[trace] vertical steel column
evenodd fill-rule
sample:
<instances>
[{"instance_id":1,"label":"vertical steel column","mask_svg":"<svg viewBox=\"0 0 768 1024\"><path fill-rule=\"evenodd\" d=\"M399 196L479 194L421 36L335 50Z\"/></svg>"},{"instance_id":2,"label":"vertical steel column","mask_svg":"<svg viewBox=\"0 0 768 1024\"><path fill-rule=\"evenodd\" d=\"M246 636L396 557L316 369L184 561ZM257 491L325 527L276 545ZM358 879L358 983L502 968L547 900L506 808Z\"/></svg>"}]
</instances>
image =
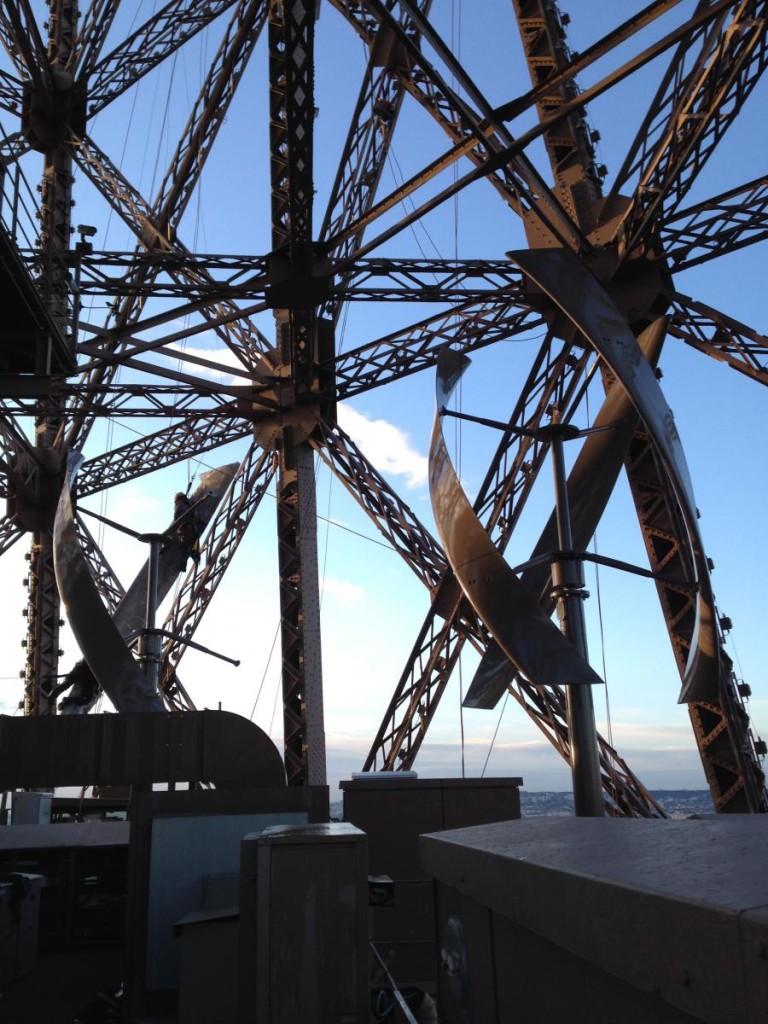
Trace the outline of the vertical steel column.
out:
<instances>
[{"instance_id":1,"label":"vertical steel column","mask_svg":"<svg viewBox=\"0 0 768 1024\"><path fill-rule=\"evenodd\" d=\"M277 501L283 683L285 764L289 785L326 784L323 714L314 455L301 428L291 423L293 408L296 420L302 417L300 406L313 403L316 390L317 313L312 294L312 246L314 86L314 0L286 0L271 3L269 22L271 167L272 181L272 232L276 266L281 265L281 298L276 314L284 413L282 434L277 443L279 466Z\"/></svg>"},{"instance_id":2,"label":"vertical steel column","mask_svg":"<svg viewBox=\"0 0 768 1024\"><path fill-rule=\"evenodd\" d=\"M54 119L49 134L38 137L38 145L45 153L41 194L41 225L40 244L43 260L44 286L49 310L63 337L67 337L70 317L68 255L70 247L72 192L72 161L65 144L69 129L69 108L67 102L57 102L71 90L71 77L65 69L72 50L78 19L78 0L50 0L48 66L40 71L49 91L47 97L37 96L35 101L46 106L48 115ZM60 607L53 563L52 534L48 528L34 531L29 558L29 596L27 620L24 710L25 715L47 715L55 712L55 705L48 699L58 674ZM38 406L35 425L35 444L47 463L57 460L53 453L59 446L64 407L54 398ZM50 365L37 366L37 373L50 373Z\"/></svg>"},{"instance_id":3,"label":"vertical steel column","mask_svg":"<svg viewBox=\"0 0 768 1024\"><path fill-rule=\"evenodd\" d=\"M325 784L326 780L317 548L316 509L314 479L314 453L305 441L296 442L292 427L284 430L280 452L277 502L284 716L284 738L286 770L289 784Z\"/></svg>"},{"instance_id":4,"label":"vertical steel column","mask_svg":"<svg viewBox=\"0 0 768 1024\"><path fill-rule=\"evenodd\" d=\"M552 566L553 593L562 630L584 659L588 661L588 655L583 603L585 597L583 567L581 561L573 557L573 543L563 445L564 432L560 432L555 425L552 430L552 451L555 487L555 504L559 549L567 555L554 560ZM568 726L575 812L577 816L604 816L604 811L597 734L591 687L587 685L567 685L566 689Z\"/></svg>"}]
</instances>

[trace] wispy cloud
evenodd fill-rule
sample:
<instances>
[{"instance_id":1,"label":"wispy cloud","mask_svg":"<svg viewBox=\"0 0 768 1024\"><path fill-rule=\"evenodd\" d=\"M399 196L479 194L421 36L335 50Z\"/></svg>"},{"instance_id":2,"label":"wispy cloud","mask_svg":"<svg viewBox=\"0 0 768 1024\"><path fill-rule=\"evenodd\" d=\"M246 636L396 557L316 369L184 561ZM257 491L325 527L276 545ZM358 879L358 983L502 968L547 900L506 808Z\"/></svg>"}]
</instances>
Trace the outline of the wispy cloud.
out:
<instances>
[{"instance_id":1,"label":"wispy cloud","mask_svg":"<svg viewBox=\"0 0 768 1024\"><path fill-rule=\"evenodd\" d=\"M341 604L348 607L359 604L365 597L365 592L364 588L349 581L327 576L325 576L322 583L323 595L327 595L333 597Z\"/></svg>"},{"instance_id":2,"label":"wispy cloud","mask_svg":"<svg viewBox=\"0 0 768 1024\"><path fill-rule=\"evenodd\" d=\"M372 419L346 405L340 405L338 414L340 425L361 448L369 459L386 475L404 476L408 487L413 488L424 485L427 478L427 458L414 448L407 433L388 421L381 419Z\"/></svg>"}]
</instances>

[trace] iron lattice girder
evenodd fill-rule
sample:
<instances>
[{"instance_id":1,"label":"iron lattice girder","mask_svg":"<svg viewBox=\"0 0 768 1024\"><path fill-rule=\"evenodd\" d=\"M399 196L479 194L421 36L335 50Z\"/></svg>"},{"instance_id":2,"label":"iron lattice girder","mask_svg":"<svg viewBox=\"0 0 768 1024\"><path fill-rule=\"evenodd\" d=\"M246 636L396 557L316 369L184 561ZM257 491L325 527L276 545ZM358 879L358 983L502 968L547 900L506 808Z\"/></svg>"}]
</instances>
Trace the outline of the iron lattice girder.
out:
<instances>
[{"instance_id":1,"label":"iron lattice girder","mask_svg":"<svg viewBox=\"0 0 768 1024\"><path fill-rule=\"evenodd\" d=\"M479 622L473 627L460 617L463 604L460 600L446 619L442 620L433 604L412 651L410 658L364 766L365 771L406 769L412 766L438 704L467 639L482 653L488 640ZM665 817L662 809L609 743L598 734L601 775L608 813L623 816ZM567 760L570 755L564 691L558 687L534 687L518 675L509 689L511 694L563 758ZM451 593L450 580L450 575L445 581Z\"/></svg>"},{"instance_id":2,"label":"iron lattice girder","mask_svg":"<svg viewBox=\"0 0 768 1024\"><path fill-rule=\"evenodd\" d=\"M316 3L312 0L270 5L268 30L271 205L271 224L276 294L271 304L276 310L278 371L300 399L317 391L317 298L314 291L313 199L314 71L314 30ZM277 522L281 628L284 743L285 766L289 786L325 781L315 500L312 452L299 429L285 425L276 440L279 468L277 486Z\"/></svg>"},{"instance_id":3,"label":"iron lattice girder","mask_svg":"<svg viewBox=\"0 0 768 1024\"><path fill-rule=\"evenodd\" d=\"M333 367L339 400L345 399L435 366L440 348L449 343L461 352L469 352L497 342L509 340L522 333L544 326L544 318L537 312L527 309L521 310L496 304L470 303L460 305L394 333L338 356Z\"/></svg>"},{"instance_id":4,"label":"iron lattice girder","mask_svg":"<svg viewBox=\"0 0 768 1024\"><path fill-rule=\"evenodd\" d=\"M200 551L200 563L190 568L176 596L163 626L165 630L188 639L193 636L215 592L232 562L235 553L275 474L274 457L252 444L233 481L206 532ZM186 647L170 638L164 645L160 677L160 688L163 693L172 688L178 664Z\"/></svg>"},{"instance_id":5,"label":"iron lattice girder","mask_svg":"<svg viewBox=\"0 0 768 1024\"><path fill-rule=\"evenodd\" d=\"M569 247L589 249L589 244L569 218L550 189L524 154L517 153L500 162L499 157L513 142L511 135L450 52L430 30L430 43L440 46L440 55L446 61L462 87L479 106L480 114L457 95L427 60L413 36L403 30L396 17L400 9L409 14L422 32L427 27L411 4L394 2L390 9L378 0L369 0L363 5L351 0L332 0L333 4L351 24L369 47L374 47L380 24L399 44L399 59L389 68L410 94L443 129L455 144L468 144L464 153L483 173L512 209L519 213L529 212L544 225L545 233L556 238ZM347 229L347 235L357 231L401 200L403 190L399 190L389 199L378 203L369 214ZM456 155L449 153L445 162L438 160L411 183L410 192L453 162Z\"/></svg>"},{"instance_id":6,"label":"iron lattice girder","mask_svg":"<svg viewBox=\"0 0 768 1024\"><path fill-rule=\"evenodd\" d=\"M313 453L306 441L296 439L294 428L283 429L278 456L277 511L278 559L280 590L284 747L286 773L289 786L314 783L312 767L318 756L321 760L319 776L325 779L324 736L313 729L313 723L322 726L322 695L320 673L319 595L317 570L316 524Z\"/></svg>"},{"instance_id":7,"label":"iron lattice girder","mask_svg":"<svg viewBox=\"0 0 768 1024\"><path fill-rule=\"evenodd\" d=\"M768 64L768 2L764 0L743 0L729 18L723 14L711 30L700 29L681 45L612 190L615 195L630 178L640 174L633 202L618 229L627 255L641 242L650 243L661 208L667 217L675 211L738 113ZM687 64L689 53L692 57L692 67Z\"/></svg>"},{"instance_id":8,"label":"iron lattice girder","mask_svg":"<svg viewBox=\"0 0 768 1024\"><path fill-rule=\"evenodd\" d=\"M181 420L152 434L143 436L125 445L104 453L85 462L78 474L78 496L83 498L112 486L136 479L144 475L191 458L199 457L223 445L243 439L251 434L251 427L240 418L218 416L197 420Z\"/></svg>"},{"instance_id":9,"label":"iron lattice girder","mask_svg":"<svg viewBox=\"0 0 768 1024\"><path fill-rule=\"evenodd\" d=\"M272 303L270 292L273 280L270 270L272 262L269 256L239 257L192 253L179 249L139 253L97 252L83 255L79 260L81 296L126 295L141 297L186 297L191 305L167 313L169 319L194 310L193 303L218 300L259 299ZM412 301L450 302L497 295L499 302L525 302L522 273L509 260L436 260L412 258L373 258L339 261L325 258L313 267L312 276L335 301ZM27 251L26 258L31 264L35 255ZM343 269L343 280L337 277Z\"/></svg>"},{"instance_id":10,"label":"iron lattice girder","mask_svg":"<svg viewBox=\"0 0 768 1024\"><path fill-rule=\"evenodd\" d=\"M716 257L765 240L768 236L768 178L764 176L751 182L681 211L666 220L660 232L664 253L671 270L678 271L698 265Z\"/></svg>"},{"instance_id":11,"label":"iron lattice girder","mask_svg":"<svg viewBox=\"0 0 768 1024\"><path fill-rule=\"evenodd\" d=\"M26 2L3 5L4 10L0 11L0 40L8 55L22 78L27 76L40 87L46 79L42 69L47 65L46 47L39 32L35 18Z\"/></svg>"},{"instance_id":12,"label":"iron lattice girder","mask_svg":"<svg viewBox=\"0 0 768 1024\"><path fill-rule=\"evenodd\" d=\"M696 702L689 705L689 714L699 748L706 757L708 768L707 777L714 777L714 785L710 785L716 812L768 812L768 792L765 788L765 777L760 766L749 724L749 719L739 692L739 683L731 669L719 703Z\"/></svg>"},{"instance_id":13,"label":"iron lattice girder","mask_svg":"<svg viewBox=\"0 0 768 1024\"><path fill-rule=\"evenodd\" d=\"M207 75L181 137L154 204L160 226L179 221L197 184L211 148L224 119L266 20L267 14L267 0L239 0Z\"/></svg>"},{"instance_id":14,"label":"iron lattice girder","mask_svg":"<svg viewBox=\"0 0 768 1024\"><path fill-rule=\"evenodd\" d=\"M79 165L108 199L112 205L147 248L159 247L163 250L187 253L178 239L172 242L165 237L155 221L154 213L144 199L130 185L91 140L85 140L74 150ZM254 325L240 319L241 312L227 303L214 303L209 307L201 307L201 314L215 321L213 327L243 365L250 368L260 365L272 348ZM193 285L206 280L205 271L183 264L178 273L182 280Z\"/></svg>"},{"instance_id":15,"label":"iron lattice girder","mask_svg":"<svg viewBox=\"0 0 768 1024\"><path fill-rule=\"evenodd\" d=\"M216 19L219 15L233 6L237 0L209 0L190 4L188 0L172 0L167 5L93 67L86 66L81 72L88 75L89 102L88 113L90 118L178 50L182 45Z\"/></svg>"},{"instance_id":16,"label":"iron lattice girder","mask_svg":"<svg viewBox=\"0 0 768 1024\"><path fill-rule=\"evenodd\" d=\"M199 386L165 385L154 383L150 384L109 384L94 390L102 401L99 407L92 412L96 416L112 416L116 413L123 416L186 418L189 427L189 419L224 416L232 411L231 396L218 394L214 385L209 389L203 389ZM16 399L11 407L9 398L4 398L1 403L4 415L29 415L31 410ZM77 385L64 385L61 390L62 397L65 401L79 393Z\"/></svg>"},{"instance_id":17,"label":"iron lattice girder","mask_svg":"<svg viewBox=\"0 0 768 1024\"><path fill-rule=\"evenodd\" d=\"M112 615L125 594L125 589L103 553L100 546L89 531L81 515L75 514L75 526L82 551L99 594Z\"/></svg>"},{"instance_id":18,"label":"iron lattice girder","mask_svg":"<svg viewBox=\"0 0 768 1024\"><path fill-rule=\"evenodd\" d=\"M49 534L35 534L31 548L28 569L28 603L24 700L24 715L44 715L52 713L53 708L47 697L55 686L58 670L60 615L59 599L54 570L52 545L48 542Z\"/></svg>"},{"instance_id":19,"label":"iron lattice girder","mask_svg":"<svg viewBox=\"0 0 768 1024\"><path fill-rule=\"evenodd\" d=\"M67 69L75 78L88 78L98 60L120 5L120 0L92 0L82 18L80 29L76 36Z\"/></svg>"},{"instance_id":20,"label":"iron lattice girder","mask_svg":"<svg viewBox=\"0 0 768 1024\"><path fill-rule=\"evenodd\" d=\"M454 141L454 147L373 207L369 213L347 231L352 233L395 206L462 156L466 156L476 164L476 170L465 175L421 205L359 250L359 256L380 245L475 181L484 178L492 183L513 209L525 217L528 229L548 246L554 240L583 254L590 251L591 243L568 218L549 189L527 162L524 151L537 138L554 127L556 123L640 68L695 30L713 21L736 0L716 0L711 7L700 8L689 20L620 68L563 105L549 120L512 139L503 123L528 107L539 96L536 90L493 111L484 100L479 106L488 112L480 121L440 82L436 87L434 69L425 72L431 90L436 88L436 97L428 92L420 98L418 87L422 74L419 51L410 43L409 54L419 81L410 91L440 123ZM558 84L562 84L646 23L642 17L628 21L558 74ZM442 118L440 108L449 94L455 109L467 115L462 132L453 131L451 117ZM499 177L521 166L536 185L530 195L520 183L507 185ZM392 19L372 0L382 20ZM463 86L478 95L475 86L465 81ZM365 39L365 18L358 29ZM440 51L450 65L454 58ZM337 5L342 10L342 0Z\"/></svg>"},{"instance_id":21,"label":"iron lattice girder","mask_svg":"<svg viewBox=\"0 0 768 1024\"><path fill-rule=\"evenodd\" d=\"M254 5L242 0L211 65L192 113L176 149L153 210L126 181L123 188L114 189L114 182L122 181L115 168L105 170L108 201L115 203L118 196L125 195L128 201L119 204L118 210L145 246L150 242L144 231L149 227L151 239L163 249L170 225L178 220L194 186L198 181L220 122L215 115L225 113L236 90L227 91L225 67L238 79L252 51L264 19L255 20ZM137 290L136 296L130 291L113 316L118 329L136 321L143 305L136 298L143 286L149 289L157 269L140 265L128 267L126 277ZM246 350L266 350L267 344L256 329L227 328L224 334ZM80 442L89 433L90 423L78 410L75 429L70 432L70 443ZM102 383L112 381L116 366L96 369L88 376L89 383ZM85 402L93 408L93 396Z\"/></svg>"},{"instance_id":22,"label":"iron lattice girder","mask_svg":"<svg viewBox=\"0 0 768 1024\"><path fill-rule=\"evenodd\" d=\"M18 115L21 111L22 96L21 83L12 76L8 72L0 70L0 107L12 115ZM5 157L5 141L2 147L3 154Z\"/></svg>"},{"instance_id":23,"label":"iron lattice girder","mask_svg":"<svg viewBox=\"0 0 768 1024\"><path fill-rule=\"evenodd\" d=\"M403 6L405 5L400 5ZM394 354L394 353L393 352L393 354ZM392 363L392 365L393 365L393 364ZM396 377L396 374L395 375Z\"/></svg>"},{"instance_id":24,"label":"iron lattice girder","mask_svg":"<svg viewBox=\"0 0 768 1024\"><path fill-rule=\"evenodd\" d=\"M677 292L672 301L669 333L681 339L691 346L719 361L723 362L754 380L768 385L768 337L703 303L694 300Z\"/></svg>"},{"instance_id":25,"label":"iron lattice girder","mask_svg":"<svg viewBox=\"0 0 768 1024\"><path fill-rule=\"evenodd\" d=\"M319 236L321 242L340 233L372 205L383 170L392 130L402 103L403 90L385 69L369 65L355 110ZM342 259L352 254L357 246L360 236L356 235L347 239L329 255Z\"/></svg>"},{"instance_id":26,"label":"iron lattice girder","mask_svg":"<svg viewBox=\"0 0 768 1024\"><path fill-rule=\"evenodd\" d=\"M667 817L665 812L615 749L605 738L598 734L599 760L606 812L609 816L661 818ZM570 760L570 746L566 713L566 698L564 690L557 687L533 687L518 675L510 687L509 692L566 760Z\"/></svg>"},{"instance_id":27,"label":"iron lattice girder","mask_svg":"<svg viewBox=\"0 0 768 1024\"><path fill-rule=\"evenodd\" d=\"M440 545L370 463L348 435L337 425L321 421L319 439L311 441L315 451L330 468L368 515L379 531L406 562L424 585L431 589L436 586L447 569L447 561Z\"/></svg>"},{"instance_id":28,"label":"iron lattice girder","mask_svg":"<svg viewBox=\"0 0 768 1024\"><path fill-rule=\"evenodd\" d=\"M24 535L24 531L18 525L14 517L5 515L0 521L0 555L4 554L15 543Z\"/></svg>"},{"instance_id":29,"label":"iron lattice girder","mask_svg":"<svg viewBox=\"0 0 768 1024\"><path fill-rule=\"evenodd\" d=\"M596 202L602 197L601 178L597 168L592 137L583 108L577 108L544 132L543 138L562 203L575 223L587 234L596 226L597 214ZM540 122L552 117L565 102L576 97L579 91L574 77L545 93L541 88L549 78L570 65L572 57L566 41L563 22L558 7L547 0L515 0L514 4L533 87L539 90L540 96L536 103Z\"/></svg>"},{"instance_id":30,"label":"iron lattice girder","mask_svg":"<svg viewBox=\"0 0 768 1024\"><path fill-rule=\"evenodd\" d=\"M686 533L674 495L654 449L641 422L636 431L625 465L652 571L663 576L655 581L680 676L684 674L695 623L695 590L667 582L668 577L686 581L694 580L694 572L689 560ZM700 700L689 703L689 710L703 766L716 810L729 813L768 811L768 796L764 791L757 755L746 743L745 728L736 707L743 711L727 655L720 653L719 700L714 697L706 703L710 716L716 717L719 740L717 747L712 747L712 737L704 727Z\"/></svg>"},{"instance_id":31,"label":"iron lattice girder","mask_svg":"<svg viewBox=\"0 0 768 1024\"><path fill-rule=\"evenodd\" d=\"M272 199L272 240L275 251L287 247L292 262L309 257L308 247L312 244L312 216L313 178L312 151L314 110L314 32L315 0L305 0L300 3L272 4L269 17L270 92L270 140Z\"/></svg>"},{"instance_id":32,"label":"iron lattice girder","mask_svg":"<svg viewBox=\"0 0 768 1024\"><path fill-rule=\"evenodd\" d=\"M25 39L20 41L20 46L17 42L15 27L10 18L11 9L6 10L0 10L0 43L13 64L20 81L26 78L31 74L27 62L30 58L29 50ZM36 66L35 60L32 66Z\"/></svg>"},{"instance_id":33,"label":"iron lattice girder","mask_svg":"<svg viewBox=\"0 0 768 1024\"><path fill-rule=\"evenodd\" d=\"M410 653L408 660L363 766L363 771L392 771L411 768L460 655L466 639L482 654L487 640L483 626L477 619L471 607L457 595L459 587L448 569L434 590L433 602Z\"/></svg>"},{"instance_id":34,"label":"iron lattice girder","mask_svg":"<svg viewBox=\"0 0 768 1024\"><path fill-rule=\"evenodd\" d=\"M362 241L364 230L347 235L346 227L361 217L372 207L381 179L405 93L402 82L384 67L378 54L372 50L334 182L319 237L322 243L330 237L342 236L342 241L328 249L327 255L332 259L346 260L352 256ZM332 296L322 304L319 315L336 323L342 308L341 296ZM415 34L409 15L402 11L400 20L406 33ZM418 11L427 15L433 0L419 0ZM348 275L346 270L341 273L341 289L345 288Z\"/></svg>"}]
</instances>

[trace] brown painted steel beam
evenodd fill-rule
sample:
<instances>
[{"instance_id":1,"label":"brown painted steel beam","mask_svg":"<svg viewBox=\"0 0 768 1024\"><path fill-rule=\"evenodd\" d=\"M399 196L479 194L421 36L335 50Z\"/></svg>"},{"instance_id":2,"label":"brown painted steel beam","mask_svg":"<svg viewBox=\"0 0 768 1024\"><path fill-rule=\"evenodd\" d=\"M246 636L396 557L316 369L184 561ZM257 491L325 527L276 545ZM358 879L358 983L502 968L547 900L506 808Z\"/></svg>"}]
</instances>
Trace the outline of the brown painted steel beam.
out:
<instances>
[{"instance_id":1,"label":"brown painted steel beam","mask_svg":"<svg viewBox=\"0 0 768 1024\"><path fill-rule=\"evenodd\" d=\"M469 352L500 341L506 341L544 326L544 317L532 308L510 308L494 303L490 305L481 302L456 305L452 309L339 355L333 365L339 399L348 398L425 369L434 368L440 347L451 343L458 351Z\"/></svg>"},{"instance_id":2,"label":"brown painted steel beam","mask_svg":"<svg viewBox=\"0 0 768 1024\"><path fill-rule=\"evenodd\" d=\"M665 220L660 232L665 257L672 271L680 271L768 239L768 177L765 176L680 211Z\"/></svg>"},{"instance_id":3,"label":"brown painted steel beam","mask_svg":"<svg viewBox=\"0 0 768 1024\"><path fill-rule=\"evenodd\" d=\"M157 213L157 222L161 226L171 222L178 224L198 182L211 148L224 121L229 107L267 19L267 0L239 0L230 18L225 32L180 139L153 206Z\"/></svg>"},{"instance_id":4,"label":"brown painted steel beam","mask_svg":"<svg viewBox=\"0 0 768 1024\"><path fill-rule=\"evenodd\" d=\"M229 443L247 438L252 432L249 424L243 423L242 418L217 416L196 421L182 420L151 434L141 436L128 444L109 450L85 462L78 476L78 496L82 498L186 460L197 457Z\"/></svg>"},{"instance_id":5,"label":"brown painted steel beam","mask_svg":"<svg viewBox=\"0 0 768 1024\"><path fill-rule=\"evenodd\" d=\"M120 5L120 0L92 0L84 14L72 48L72 52L68 61L67 70L76 78L88 78L98 60Z\"/></svg>"},{"instance_id":6,"label":"brown painted steel beam","mask_svg":"<svg viewBox=\"0 0 768 1024\"><path fill-rule=\"evenodd\" d=\"M158 247L167 251L187 252L178 239L170 240L164 232L163 226L157 222L154 211L91 139L82 141L74 150L77 163L147 248ZM204 312L213 317L219 316L225 326L215 323L214 328L225 343L245 366L255 367L262 363L269 345L255 326L230 319L226 314L233 312L239 317L240 312L219 304L214 304ZM187 269L183 263L179 272L187 282L206 281L205 271L198 269Z\"/></svg>"},{"instance_id":7,"label":"brown painted steel beam","mask_svg":"<svg viewBox=\"0 0 768 1024\"><path fill-rule=\"evenodd\" d=\"M513 141L503 124L447 48L440 44L440 54L479 107L477 111L457 95L422 53L416 41L403 31L392 10L378 0L361 5L345 0L331 0L369 46L374 44L377 24L383 25L408 57L392 70L401 79L403 86L437 122L479 170L479 175L488 179L516 212L531 211L534 218L544 224L548 237L553 235L576 248L589 246L562 209L556 198L539 174L523 154L517 154L502 162L498 155ZM367 216L359 218L344 234L355 233L399 203L455 160L457 156L449 152L447 162L437 161L387 198L376 203ZM409 12L416 21L416 12L411 8ZM437 36L431 42L437 45ZM340 235L333 243L341 241Z\"/></svg>"},{"instance_id":8,"label":"brown painted steel beam","mask_svg":"<svg viewBox=\"0 0 768 1024\"><path fill-rule=\"evenodd\" d=\"M93 116L133 85L141 78L175 53L188 40L201 31L222 13L232 7L237 0L210 0L191 4L186 0L172 0L93 67L87 68L89 83L89 116Z\"/></svg>"},{"instance_id":9,"label":"brown painted steel beam","mask_svg":"<svg viewBox=\"0 0 768 1024\"><path fill-rule=\"evenodd\" d=\"M560 200L571 218L588 235L597 224L598 202L602 197L602 178L596 160L592 136L584 107L578 107L544 133L543 137ZM566 40L565 25L557 5L545 0L513 0L518 24L531 80L537 96L536 106L540 122L546 122L565 102L578 96L579 90L574 77L563 84L545 89L547 80L554 78L572 62L572 56Z\"/></svg>"},{"instance_id":10,"label":"brown painted steel beam","mask_svg":"<svg viewBox=\"0 0 768 1024\"><path fill-rule=\"evenodd\" d=\"M111 616L125 595L125 589L106 558L103 552L88 528L82 516L76 512L75 517L75 524L77 535L83 555L90 569L96 588Z\"/></svg>"},{"instance_id":11,"label":"brown painted steel beam","mask_svg":"<svg viewBox=\"0 0 768 1024\"><path fill-rule=\"evenodd\" d=\"M372 46L368 64L343 149L319 237L322 242L336 236L372 206L381 180L405 92L401 81L393 74L381 52L381 46L376 43ZM331 258L346 258L354 252L363 236L360 232L348 237L339 245L327 251ZM326 306L322 314L336 321L340 308L339 300ZM408 16L403 13L405 32L416 32ZM417 7L427 14L432 0L423 0Z\"/></svg>"},{"instance_id":12,"label":"brown painted steel beam","mask_svg":"<svg viewBox=\"0 0 768 1024\"><path fill-rule=\"evenodd\" d=\"M690 701L688 706L704 770L716 810L722 812L767 811L768 805L760 780L761 768L754 750L744 749L743 702L738 700L729 658L720 650L719 689L708 698ZM625 468L638 515L651 569L660 575L684 580L694 578L684 538L686 534L675 498L667 482L649 437L641 424L636 432L627 457ZM678 668L682 677L687 662L695 626L695 592L658 579L656 586ZM723 640L718 626L718 648Z\"/></svg>"},{"instance_id":13,"label":"brown painted steel beam","mask_svg":"<svg viewBox=\"0 0 768 1024\"><path fill-rule=\"evenodd\" d=\"M700 351L763 384L768 384L768 338L733 318L705 304L677 292L672 299L670 333Z\"/></svg>"},{"instance_id":14,"label":"brown painted steel beam","mask_svg":"<svg viewBox=\"0 0 768 1024\"><path fill-rule=\"evenodd\" d=\"M724 13L710 30L693 33L679 48L613 188L614 193L637 177L632 205L618 227L625 253L630 254L641 241L649 243L656 230L661 209L668 216L675 211L744 104L768 64L768 5L765 0L743 0L728 18Z\"/></svg>"},{"instance_id":15,"label":"brown painted steel beam","mask_svg":"<svg viewBox=\"0 0 768 1024\"><path fill-rule=\"evenodd\" d=\"M117 196L128 197L130 208L138 214L138 221L132 215L129 222L142 246L147 246L146 227L150 228L150 238L167 237L169 225L178 219L205 165L205 161L224 115L235 93L226 87L231 77L238 81L256 42L264 19L259 17L259 3L240 0L223 40L207 73L197 101L176 149L153 209L112 169L105 182L107 200L114 202ZM113 318L118 327L131 323L138 317L142 304L132 295L115 310ZM247 351L250 347L265 352L267 344L254 327L249 330L230 328L229 334L240 332L237 343ZM132 285L139 288L155 277L153 268L140 266L127 276ZM70 443L82 443L91 427L79 412L75 417L76 428L70 431ZM89 375L89 384L102 383L112 379L115 371L101 369ZM125 209L118 210L125 220Z\"/></svg>"},{"instance_id":16,"label":"brown painted steel beam","mask_svg":"<svg viewBox=\"0 0 768 1024\"><path fill-rule=\"evenodd\" d=\"M339 426L320 421L318 440L312 439L314 449L368 515L381 534L402 557L420 580L431 590L436 586L448 568L444 554L439 545L407 505L399 497L346 433Z\"/></svg>"}]
</instances>

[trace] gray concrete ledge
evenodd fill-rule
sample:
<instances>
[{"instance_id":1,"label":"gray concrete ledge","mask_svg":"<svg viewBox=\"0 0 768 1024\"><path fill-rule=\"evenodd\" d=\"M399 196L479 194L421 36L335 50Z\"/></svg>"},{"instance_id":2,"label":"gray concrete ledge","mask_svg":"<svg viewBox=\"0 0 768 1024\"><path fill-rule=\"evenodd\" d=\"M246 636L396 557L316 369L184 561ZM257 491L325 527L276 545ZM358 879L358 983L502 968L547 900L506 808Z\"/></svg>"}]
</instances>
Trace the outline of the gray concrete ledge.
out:
<instances>
[{"instance_id":1,"label":"gray concrete ledge","mask_svg":"<svg viewBox=\"0 0 768 1024\"><path fill-rule=\"evenodd\" d=\"M441 883L635 987L652 994L703 1021L723 1024L768 1022L768 817L726 816L703 820L541 819L500 823L421 837L421 867Z\"/></svg>"}]
</instances>

